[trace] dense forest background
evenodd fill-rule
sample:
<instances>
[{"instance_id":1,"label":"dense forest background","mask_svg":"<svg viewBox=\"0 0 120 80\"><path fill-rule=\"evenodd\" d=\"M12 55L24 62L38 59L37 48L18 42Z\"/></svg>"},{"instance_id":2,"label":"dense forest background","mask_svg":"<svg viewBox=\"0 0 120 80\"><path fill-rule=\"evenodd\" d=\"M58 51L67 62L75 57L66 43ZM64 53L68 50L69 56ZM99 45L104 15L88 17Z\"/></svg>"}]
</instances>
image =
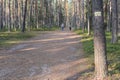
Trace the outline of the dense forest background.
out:
<instances>
[{"instance_id":1,"label":"dense forest background","mask_svg":"<svg viewBox=\"0 0 120 80\"><path fill-rule=\"evenodd\" d=\"M49 27L54 26L52 25L60 26L62 22L63 23L68 27L69 26L70 26L74 27L75 29L80 28L82 28L83 32L85 28L86 29L88 30L88 34L90 34L90 30L92 25L93 11L94 5L92 5L92 2L95 2L91 0L1 0L0 3L0 30L5 31L3 30L13 31L20 30L23 32L26 30L24 29L31 31L29 30L36 29L37 29L44 26ZM120 1L116 2L116 7L115 6L112 1L108 0L103 0L104 15L105 21L104 19L105 25L105 30L106 28L108 32L109 30L110 32L112 23L111 23L113 18L112 17L112 12L116 10L116 14L119 11L117 7L117 6L119 2ZM112 7L114 7L117 8L113 10ZM115 24L118 25L118 24L119 23Z\"/></svg>"}]
</instances>

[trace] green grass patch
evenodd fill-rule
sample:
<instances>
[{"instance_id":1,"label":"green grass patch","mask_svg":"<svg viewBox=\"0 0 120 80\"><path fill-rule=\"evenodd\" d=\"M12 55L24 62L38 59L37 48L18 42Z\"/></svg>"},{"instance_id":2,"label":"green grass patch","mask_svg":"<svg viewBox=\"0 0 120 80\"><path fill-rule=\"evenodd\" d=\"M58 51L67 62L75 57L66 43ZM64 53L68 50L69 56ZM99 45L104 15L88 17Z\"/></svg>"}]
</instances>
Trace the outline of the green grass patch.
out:
<instances>
[{"instance_id":1,"label":"green grass patch","mask_svg":"<svg viewBox=\"0 0 120 80\"><path fill-rule=\"evenodd\" d=\"M90 36L86 33L88 32L83 33L82 30L76 30L75 32L80 35L81 35L82 38L81 41L83 43L83 47L85 54L85 56L89 57L87 56L93 56L93 52L94 54L93 49L93 36L91 34Z\"/></svg>"},{"instance_id":2,"label":"green grass patch","mask_svg":"<svg viewBox=\"0 0 120 80\"><path fill-rule=\"evenodd\" d=\"M34 36L35 36L36 33L34 32L24 32L26 33L18 32L0 32L0 46L1 48L5 47L9 47L9 46L20 42L20 41L28 39Z\"/></svg>"},{"instance_id":3,"label":"green grass patch","mask_svg":"<svg viewBox=\"0 0 120 80\"><path fill-rule=\"evenodd\" d=\"M59 29L59 27L57 26L51 26L53 27L46 26L42 26L44 27L34 28L30 31L54 31Z\"/></svg>"},{"instance_id":4,"label":"green grass patch","mask_svg":"<svg viewBox=\"0 0 120 80\"><path fill-rule=\"evenodd\" d=\"M56 25L52 26L39 26L38 28L34 26L26 26L26 31L54 31L60 29L60 27ZM9 30L12 32L17 32L15 31L21 32L21 29L14 28L14 29ZM2 28L4 29L0 30L0 32L6 32L10 31L6 28Z\"/></svg>"},{"instance_id":5,"label":"green grass patch","mask_svg":"<svg viewBox=\"0 0 120 80\"><path fill-rule=\"evenodd\" d=\"M106 36L107 40L106 39L107 45L107 54L108 60L109 66L108 64L110 74L114 75L115 74L120 75L120 36L119 39L118 43L114 44L111 43L111 34L108 32L106 32ZM82 32L81 30L76 30L75 32L80 35L82 36L82 40L81 41L83 45L84 53L85 51L85 56L89 58L91 63L91 66L94 62L93 63L94 60L94 48L93 43L94 45L93 40L93 35L92 33L90 37L89 35L88 37L87 32L83 33Z\"/></svg>"}]
</instances>

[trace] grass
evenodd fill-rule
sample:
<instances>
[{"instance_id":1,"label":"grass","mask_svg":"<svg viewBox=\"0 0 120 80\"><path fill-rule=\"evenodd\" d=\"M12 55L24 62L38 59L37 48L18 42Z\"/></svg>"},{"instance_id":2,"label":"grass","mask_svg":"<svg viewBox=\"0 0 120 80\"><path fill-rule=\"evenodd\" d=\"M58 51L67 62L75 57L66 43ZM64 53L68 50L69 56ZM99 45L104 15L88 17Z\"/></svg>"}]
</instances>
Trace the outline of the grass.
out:
<instances>
[{"instance_id":1,"label":"grass","mask_svg":"<svg viewBox=\"0 0 120 80\"><path fill-rule=\"evenodd\" d=\"M27 26L26 31L54 31L59 29L60 27L55 25L53 26L49 27L51 26L39 26L38 28L34 27L31 27ZM11 32L16 32L17 31L21 32L21 29L11 29ZM9 30L5 28L5 29L0 30L0 32L7 32Z\"/></svg>"},{"instance_id":2,"label":"grass","mask_svg":"<svg viewBox=\"0 0 120 80\"><path fill-rule=\"evenodd\" d=\"M20 42L20 41L28 39L34 36L35 36L36 33L34 32L24 32L26 33L18 32L0 32L0 48L6 47L10 47L12 45Z\"/></svg>"},{"instance_id":3,"label":"grass","mask_svg":"<svg viewBox=\"0 0 120 80\"><path fill-rule=\"evenodd\" d=\"M59 29L59 27L58 26L54 26L50 27L44 26L45 27L40 27L37 29L35 28L33 29L29 32L27 32L23 33L19 31L17 32L18 31L12 32L4 32L8 30L2 31L0 31L0 49L3 48L5 48L10 47L10 46L20 42L21 41L28 39L34 36L40 32L38 31L54 31Z\"/></svg>"},{"instance_id":4,"label":"grass","mask_svg":"<svg viewBox=\"0 0 120 80\"><path fill-rule=\"evenodd\" d=\"M106 36L107 40L106 39L107 45L107 52L108 62L108 66L109 74L113 76L114 75L118 78L119 75L120 77L120 36L119 39L118 43L114 44L111 44L111 34L108 32L106 32ZM87 32L83 33L82 32L81 30L76 30L75 32L80 35L82 36L82 38L81 42L83 43L83 47L85 54L85 56L89 58L90 60L91 65L93 65L94 61L93 63L94 59L94 54L93 39L93 34L90 36L87 35ZM116 78L115 80L117 80Z\"/></svg>"},{"instance_id":5,"label":"grass","mask_svg":"<svg viewBox=\"0 0 120 80\"><path fill-rule=\"evenodd\" d=\"M57 26L48 27L46 26L42 26L44 27L40 27L37 29L35 28L31 30L33 31L54 31L59 29L59 27Z\"/></svg>"}]
</instances>

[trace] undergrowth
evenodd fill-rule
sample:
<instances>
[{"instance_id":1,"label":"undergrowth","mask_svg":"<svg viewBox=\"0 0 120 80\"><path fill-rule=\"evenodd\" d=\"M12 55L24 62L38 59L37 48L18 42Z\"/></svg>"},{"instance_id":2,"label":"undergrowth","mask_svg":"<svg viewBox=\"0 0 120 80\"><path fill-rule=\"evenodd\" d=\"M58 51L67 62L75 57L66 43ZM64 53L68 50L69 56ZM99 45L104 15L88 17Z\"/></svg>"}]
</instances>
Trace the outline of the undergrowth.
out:
<instances>
[{"instance_id":1,"label":"undergrowth","mask_svg":"<svg viewBox=\"0 0 120 80\"><path fill-rule=\"evenodd\" d=\"M106 32L106 37L107 51L108 66L109 74L110 76L114 76L118 78L120 78L119 75L120 77L120 36L118 42L119 43L113 44L111 42L111 33L110 32ZM91 65L93 66L94 64L94 48L93 43L94 45L93 40L93 33L89 36L88 37L87 32L83 33L82 32L81 30L76 30L75 32L80 35L82 36L82 40L81 41L83 45L84 53L85 51L85 56L89 58L90 60Z\"/></svg>"}]
</instances>

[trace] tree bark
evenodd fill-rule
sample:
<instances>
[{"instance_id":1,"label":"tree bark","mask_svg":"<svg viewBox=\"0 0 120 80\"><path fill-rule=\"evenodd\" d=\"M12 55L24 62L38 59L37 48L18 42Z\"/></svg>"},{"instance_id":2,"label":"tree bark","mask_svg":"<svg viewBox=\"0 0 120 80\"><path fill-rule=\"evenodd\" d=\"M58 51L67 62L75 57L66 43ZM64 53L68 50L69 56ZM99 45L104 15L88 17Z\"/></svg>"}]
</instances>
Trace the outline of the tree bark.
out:
<instances>
[{"instance_id":1,"label":"tree bark","mask_svg":"<svg viewBox=\"0 0 120 80\"><path fill-rule=\"evenodd\" d=\"M102 80L106 77L107 77L108 70L107 67L107 62L106 47L106 42L105 33L104 26L103 11L103 1L101 0L92 0L94 1L92 5L94 5L93 9L94 8L93 12L94 10L93 14L94 12L94 50L95 64L95 80Z\"/></svg>"},{"instance_id":2,"label":"tree bark","mask_svg":"<svg viewBox=\"0 0 120 80\"><path fill-rule=\"evenodd\" d=\"M20 25L19 24L18 11L18 0L15 0L15 27L18 29Z\"/></svg>"},{"instance_id":3,"label":"tree bark","mask_svg":"<svg viewBox=\"0 0 120 80\"><path fill-rule=\"evenodd\" d=\"M87 4L86 2L87 6L87 11L88 9L87 16L87 23L88 35L92 34L90 32L90 0L87 0Z\"/></svg>"},{"instance_id":4,"label":"tree bark","mask_svg":"<svg viewBox=\"0 0 120 80\"><path fill-rule=\"evenodd\" d=\"M112 12L112 38L111 42L114 43L116 43L118 40L118 20L117 16L118 18L117 13L117 0L111 0Z\"/></svg>"},{"instance_id":5,"label":"tree bark","mask_svg":"<svg viewBox=\"0 0 120 80\"><path fill-rule=\"evenodd\" d=\"M9 10L8 17L8 30L10 33L11 29L11 4L10 6L11 0L9 0L8 5Z\"/></svg>"},{"instance_id":6,"label":"tree bark","mask_svg":"<svg viewBox=\"0 0 120 80\"><path fill-rule=\"evenodd\" d=\"M107 24L107 31L111 32L109 31L111 31L111 24L112 26L111 22L112 23L111 19L112 21L111 16L112 18L111 13L111 4L109 0L108 0L107 7L107 21L108 19Z\"/></svg>"},{"instance_id":7,"label":"tree bark","mask_svg":"<svg viewBox=\"0 0 120 80\"><path fill-rule=\"evenodd\" d=\"M27 7L27 0L25 2L25 9L24 13L23 22L22 32L25 32L26 20Z\"/></svg>"},{"instance_id":8,"label":"tree bark","mask_svg":"<svg viewBox=\"0 0 120 80\"><path fill-rule=\"evenodd\" d=\"M0 28L2 31L3 27L3 0L0 0Z\"/></svg>"},{"instance_id":9,"label":"tree bark","mask_svg":"<svg viewBox=\"0 0 120 80\"><path fill-rule=\"evenodd\" d=\"M82 6L82 30L84 34L85 29L84 18L84 13L85 15L84 10L84 0L82 0L81 4Z\"/></svg>"}]
</instances>

